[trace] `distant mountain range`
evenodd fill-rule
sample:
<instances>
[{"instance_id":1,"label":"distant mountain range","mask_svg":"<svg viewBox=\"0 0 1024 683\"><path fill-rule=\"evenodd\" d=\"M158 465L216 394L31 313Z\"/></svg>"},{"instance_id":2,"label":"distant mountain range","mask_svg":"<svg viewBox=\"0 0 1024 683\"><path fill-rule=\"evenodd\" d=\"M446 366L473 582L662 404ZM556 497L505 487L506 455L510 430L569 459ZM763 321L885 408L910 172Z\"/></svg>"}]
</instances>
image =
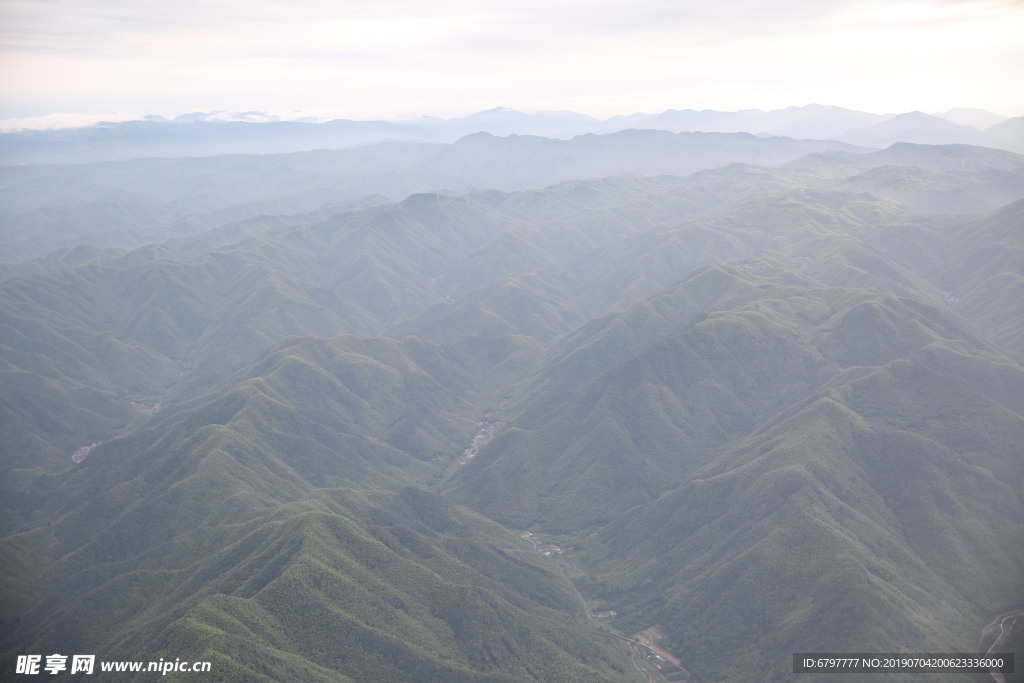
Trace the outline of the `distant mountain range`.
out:
<instances>
[{"instance_id":1,"label":"distant mountain range","mask_svg":"<svg viewBox=\"0 0 1024 683\"><path fill-rule=\"evenodd\" d=\"M177 159L145 159L65 165L0 167L0 261L17 261L85 242L99 248L137 246L148 242L206 234L206 239L224 242L252 232L290 225L317 223L332 215L396 201L416 192L456 194L480 187L511 191L539 188L566 180L620 175L679 176L736 163L766 165L792 164L830 178L813 182L900 201L922 213L980 213L1024 197L1024 182L1018 154L964 145L927 146L901 142L877 153L845 142L762 138L745 133L675 133L653 130L628 130L602 135L589 134L566 140L516 135L501 137L479 132L449 144L383 142L342 149L267 155L231 155Z\"/></svg>"},{"instance_id":2,"label":"distant mountain range","mask_svg":"<svg viewBox=\"0 0 1024 683\"><path fill-rule=\"evenodd\" d=\"M192 235L251 217L264 230L275 215L311 214L300 222L317 222L334 213L400 199L417 192L438 191L453 194L472 188L519 190L541 187L569 179L628 174L655 175L683 175L731 163L780 164L815 152L864 152L862 148L842 142L798 141L784 138L763 138L741 133L673 133L651 130L630 130L604 135L588 135L562 140L532 136L497 137L486 133L472 134L450 144L382 142L341 150L325 150L261 156L233 155L179 159L149 159L69 165L0 167L0 260L15 260L45 254L53 249L86 241L96 246L129 246L159 239Z\"/></svg>"},{"instance_id":3,"label":"distant mountain range","mask_svg":"<svg viewBox=\"0 0 1024 683\"><path fill-rule=\"evenodd\" d=\"M0 165L75 163L148 157L206 156L235 153L260 154L342 148L387 140L438 143L449 143L468 135L483 132L498 136L527 135L564 139L593 133L602 134L634 128L682 132L748 133L764 137L778 136L796 139L838 140L881 149L899 141L932 144L970 144L1024 152L1024 117L1009 118L978 109L952 109L936 116L917 112L899 114L875 114L831 106L813 104L770 111L669 110L653 115L639 113L602 120L572 111L545 111L526 113L501 107L455 118L422 117L403 121L360 121L341 119L318 122L306 118L289 121L279 120L260 112L194 112L170 120L154 115L138 120L55 130L13 130L0 134Z\"/></svg>"}]
</instances>

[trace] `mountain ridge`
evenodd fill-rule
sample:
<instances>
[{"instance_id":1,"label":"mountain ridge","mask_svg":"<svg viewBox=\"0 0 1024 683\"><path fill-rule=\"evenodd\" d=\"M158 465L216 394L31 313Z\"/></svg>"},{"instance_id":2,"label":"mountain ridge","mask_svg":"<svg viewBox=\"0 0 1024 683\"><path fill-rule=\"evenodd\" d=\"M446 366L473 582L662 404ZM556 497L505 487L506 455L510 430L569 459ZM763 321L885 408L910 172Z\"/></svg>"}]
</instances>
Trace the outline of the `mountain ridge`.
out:
<instances>
[{"instance_id":1,"label":"mountain ridge","mask_svg":"<svg viewBox=\"0 0 1024 683\"><path fill-rule=\"evenodd\" d=\"M427 191L250 218L137 246L99 248L80 242L46 256L4 263L0 295L1 558L0 667L26 652L93 651L109 661L179 657L215 662L214 680L638 681L646 678L620 639L657 625L662 645L698 680L792 680L791 652L884 650L971 651L983 626L1013 607L1023 586L1024 370L1019 303L1022 156L993 148L902 143L874 153L819 149L775 166L734 163L685 175L569 178L542 188ZM774 145L752 135L727 137L634 131L571 141L476 135L445 157L446 170L506 163L486 178L508 177L522 159L549 160L569 149L630 160L667 145L671 153L707 140ZM252 177L272 177L283 161L260 158L250 176L228 174L238 159L99 165L99 170L163 169L137 181L157 185L171 167L182 182L163 202L220 211L210 199L265 201ZM308 171L434 153L394 144L355 155L307 154ZM401 186L386 173L365 178L367 189ZM181 171L203 163L216 188ZM25 168L25 183L68 179ZM282 184L306 183L297 162ZM968 680L936 673L924 680Z\"/></svg>"},{"instance_id":2,"label":"mountain ridge","mask_svg":"<svg viewBox=\"0 0 1024 683\"><path fill-rule=\"evenodd\" d=\"M502 107L446 119L429 116L393 121L316 120L309 117L287 120L259 112L197 112L170 119L149 115L138 120L98 123L76 128L52 129L17 129L15 120L7 121L9 127L0 132L0 147L7 164L60 160L64 163L158 156L181 156L238 153L279 153L315 149L348 147L387 140L447 143L479 131L497 135L536 135L565 139L588 133L611 133L630 128L660 129L675 132L736 132L817 140L837 139L845 133L884 123L898 115L868 113L830 105L809 104L768 111L754 109L731 112L710 110L668 109L658 114L634 114L600 119L570 111L526 113ZM982 110L953 109L929 118L966 126L957 136L934 139L891 138L882 147L896 141L958 143L984 142L1021 151L1020 134L1011 133L1005 117ZM998 125L989 137L979 137L980 131Z\"/></svg>"}]
</instances>

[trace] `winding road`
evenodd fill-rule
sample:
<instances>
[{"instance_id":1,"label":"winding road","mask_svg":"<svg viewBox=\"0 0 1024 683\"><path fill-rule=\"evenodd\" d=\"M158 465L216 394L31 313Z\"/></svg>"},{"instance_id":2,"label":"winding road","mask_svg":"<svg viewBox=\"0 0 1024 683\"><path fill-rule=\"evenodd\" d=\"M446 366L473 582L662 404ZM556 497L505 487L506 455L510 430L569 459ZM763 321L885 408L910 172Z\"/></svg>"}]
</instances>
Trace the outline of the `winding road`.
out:
<instances>
[{"instance_id":1,"label":"winding road","mask_svg":"<svg viewBox=\"0 0 1024 683\"><path fill-rule=\"evenodd\" d=\"M1024 609L1019 609L1012 612L998 616L991 622L983 628L978 644L979 651L986 637L986 632L998 623L1000 627L1000 634L993 642L991 646L986 650L985 655L989 655L995 651L1003 643L1005 638L1012 633L1012 629L1019 619L1024 618ZM1001 672L991 670L990 674L997 683L1006 683L1006 679ZM1009 618L1013 620L1007 628L1006 623Z\"/></svg>"},{"instance_id":2,"label":"winding road","mask_svg":"<svg viewBox=\"0 0 1024 683\"><path fill-rule=\"evenodd\" d=\"M589 609L585 600L573 583L569 577L563 566L559 563L559 567L563 574L567 579L579 598L584 609L587 619L594 618L595 616Z\"/></svg>"}]
</instances>

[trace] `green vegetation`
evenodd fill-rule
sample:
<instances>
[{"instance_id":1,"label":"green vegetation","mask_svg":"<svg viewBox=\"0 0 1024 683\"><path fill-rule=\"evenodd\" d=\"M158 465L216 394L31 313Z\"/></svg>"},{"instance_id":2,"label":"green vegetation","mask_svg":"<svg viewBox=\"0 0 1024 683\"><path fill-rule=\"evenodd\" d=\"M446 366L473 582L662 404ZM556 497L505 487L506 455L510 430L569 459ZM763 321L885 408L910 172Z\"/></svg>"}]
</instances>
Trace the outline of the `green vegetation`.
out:
<instances>
[{"instance_id":1,"label":"green vegetation","mask_svg":"<svg viewBox=\"0 0 1024 683\"><path fill-rule=\"evenodd\" d=\"M94 165L93 186L73 167L28 168L7 173L27 195L81 199L80 206L32 208L5 223L0 299L0 668L25 652L94 652L107 661L183 658L214 661L213 681L642 681L625 647L599 625L627 635L658 625L664 646L701 682L788 680L791 653L799 651L972 651L982 627L1024 596L1024 327L1020 191L1024 157L963 146L898 145L865 155L825 150L774 168L738 163L689 175L565 180L543 189L407 193L437 187L436 177L478 178L481 186L527 187L540 159L555 181L612 163L670 164L654 147L732 160L737 151L696 138L632 132L563 144L475 135L451 147L383 145L350 152ZM537 555L520 534L527 529L569 551L557 558ZM135 204L92 196L113 187L152 198ZM605 615L588 621L575 588ZM132 238L88 241L84 235L119 232ZM760 147L766 161L784 161L789 153Z\"/></svg>"}]
</instances>

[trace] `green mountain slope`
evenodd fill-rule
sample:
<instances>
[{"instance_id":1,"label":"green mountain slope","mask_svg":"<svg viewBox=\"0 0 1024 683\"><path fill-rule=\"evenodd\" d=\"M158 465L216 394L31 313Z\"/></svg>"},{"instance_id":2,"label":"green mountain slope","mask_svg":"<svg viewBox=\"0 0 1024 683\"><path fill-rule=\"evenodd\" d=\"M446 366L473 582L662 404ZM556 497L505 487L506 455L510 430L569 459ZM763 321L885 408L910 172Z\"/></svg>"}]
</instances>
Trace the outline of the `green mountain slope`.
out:
<instances>
[{"instance_id":1,"label":"green mountain slope","mask_svg":"<svg viewBox=\"0 0 1024 683\"><path fill-rule=\"evenodd\" d=\"M657 624L668 638L663 643L701 680L788 680L789 660L778 651L888 651L895 642L907 651L967 651L990 615L1012 607L1023 587L1020 440L1024 433L1024 369L935 308L871 291L801 287L710 267L650 301L611 317L540 372L529 397L512 404L509 427L453 477L451 496L504 523L574 536L589 577L580 590L617 610L616 626L632 633ZM665 337L644 346L644 335ZM586 383L597 367L612 366Z\"/></svg>"},{"instance_id":2,"label":"green mountain slope","mask_svg":"<svg viewBox=\"0 0 1024 683\"><path fill-rule=\"evenodd\" d=\"M219 676L305 677L309 680L378 680L383 674L405 680L494 680L611 680L596 671L622 665L572 622L578 603L561 578L529 559L519 538L420 489L366 495L332 488L352 484L399 491L405 482L428 480L433 457L458 451L476 429L468 393L474 363L423 342L342 337L330 340L290 339L214 396L179 404L157 414L142 432L98 446L78 468L51 479L50 505L19 513L50 523L6 538L6 553L27 552L26 562L45 562L47 571L9 583L3 647L93 647L116 659L119 653L157 652L172 646L195 657L233 661ZM101 619L93 617L91 604L106 603ZM249 670L245 661L263 662Z\"/></svg>"},{"instance_id":3,"label":"green mountain slope","mask_svg":"<svg viewBox=\"0 0 1024 683\"><path fill-rule=\"evenodd\" d=\"M592 543L598 581L587 588L605 595L635 628L660 623L674 651L701 680L790 680L789 663L777 653L803 651L889 651L895 642L906 651L969 652L986 615L1007 608L1023 589L1020 503L1022 418L979 394L964 383L907 361L895 361L875 370L862 369L840 378L821 395L734 447L676 491L635 510L599 533L601 543ZM919 673L889 679L918 680ZM743 650L723 667L724 656Z\"/></svg>"},{"instance_id":4,"label":"green mountain slope","mask_svg":"<svg viewBox=\"0 0 1024 683\"><path fill-rule=\"evenodd\" d=\"M119 574L116 566L102 573L75 571L102 542L97 540L62 557L69 544L59 529L53 542L54 566L39 582L53 581L46 599L25 616L38 625L28 648L93 648L101 659L179 657L213 662L212 680L376 681L382 679L410 681L626 681L629 676L609 643L584 632L577 599L562 577L523 552L522 541L498 526L420 489L408 488L394 494L326 488L286 505L273 506L237 525L198 528L163 542L154 539L137 547L133 571ZM77 527L104 527L101 517ZM137 534L127 539L121 531L121 543L143 541Z\"/></svg>"},{"instance_id":5,"label":"green mountain slope","mask_svg":"<svg viewBox=\"0 0 1024 683\"><path fill-rule=\"evenodd\" d=\"M802 400L844 367L881 365L899 358L914 358L963 377L1016 411L1024 408L1024 375L1017 365L934 308L865 290L807 288L790 284L784 273L771 279L712 268L692 276L658 297L582 329L568 345L552 349L555 358L543 362L530 389L508 409L508 429L455 477L455 499L471 505L498 520L520 527L541 524L550 531L572 531L605 522L681 482L693 469L714 457L727 444L751 432L787 405Z\"/></svg>"},{"instance_id":6,"label":"green mountain slope","mask_svg":"<svg viewBox=\"0 0 1024 683\"><path fill-rule=\"evenodd\" d=\"M995 341L1019 354L1024 354L1024 284L1021 273L1024 262L1024 202L1016 202L982 219L961 225L951 239L946 261L949 265L933 277L936 284L949 293L952 308L975 322Z\"/></svg>"},{"instance_id":7,"label":"green mountain slope","mask_svg":"<svg viewBox=\"0 0 1024 683\"><path fill-rule=\"evenodd\" d=\"M207 257L186 263L157 262L126 269L85 266L59 272L14 278L3 284L2 322L4 427L9 436L3 443L2 467L31 467L37 457L58 458L95 442L109 439L146 418L146 413L167 404L172 391L200 391L231 370L259 357L275 342L291 334L333 334L374 329L374 318L360 308L260 264L246 263L244 259L218 261Z\"/></svg>"},{"instance_id":8,"label":"green mountain slope","mask_svg":"<svg viewBox=\"0 0 1024 683\"><path fill-rule=\"evenodd\" d=\"M1020 201L978 215L932 213L1000 206L1016 195L1020 156L965 146L902 145L867 154L825 151L777 168L738 164L681 176L570 179L606 163L692 165L722 150L711 137L636 132L548 144L542 139L473 137L439 152L401 147L298 157L136 163L137 178L113 179L121 167L64 170L65 192L110 203L91 224L74 210L50 211L41 236L73 244L45 257L3 265L0 287L0 573L0 668L25 652L94 651L106 659L209 658L221 680L641 681L625 647L595 623L629 635L655 625L695 680L786 680L793 651L969 650L994 615L1016 607L1022 590L1024 385L1019 306ZM483 183L525 184L538 165L560 182L543 189L415 193L396 203L315 204L321 182L375 190L458 171ZM177 236L133 248L99 248L74 241L135 200L122 225L160 213ZM42 170L9 172L28 197L57 190ZM808 149L777 141L745 152L778 161ZM540 558L519 535L526 529L569 550ZM170 173L166 194L143 202L103 191L155 192ZM567 575L601 614L588 623Z\"/></svg>"},{"instance_id":9,"label":"green mountain slope","mask_svg":"<svg viewBox=\"0 0 1024 683\"><path fill-rule=\"evenodd\" d=\"M1000 205L1019 199L1024 190L1024 176L989 171L984 180L972 174L947 172L943 173L903 167L879 167L844 180L837 188L866 192L905 203L924 213L935 214L969 214L986 212ZM991 196L994 202L987 201L986 196Z\"/></svg>"}]
</instances>

